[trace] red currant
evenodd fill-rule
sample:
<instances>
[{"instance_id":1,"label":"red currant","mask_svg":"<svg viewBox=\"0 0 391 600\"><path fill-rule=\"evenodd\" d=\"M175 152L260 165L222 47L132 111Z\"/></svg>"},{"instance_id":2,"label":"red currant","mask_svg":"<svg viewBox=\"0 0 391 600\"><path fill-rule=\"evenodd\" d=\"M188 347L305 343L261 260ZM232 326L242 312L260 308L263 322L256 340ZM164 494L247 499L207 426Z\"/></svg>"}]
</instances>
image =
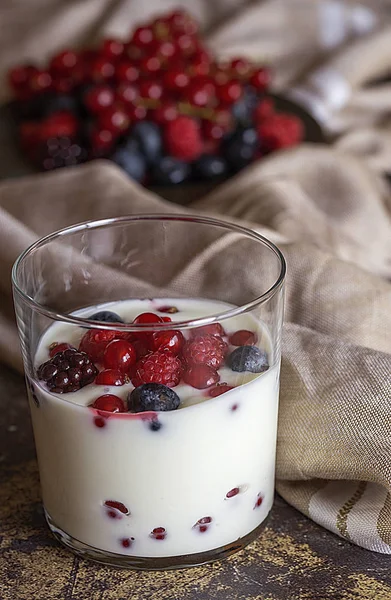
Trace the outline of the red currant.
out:
<instances>
[{"instance_id":1,"label":"red currant","mask_svg":"<svg viewBox=\"0 0 391 600\"><path fill-rule=\"evenodd\" d=\"M209 74L211 69L211 63L209 55L206 51L199 51L192 57L189 69L192 75L201 76L205 76Z\"/></svg>"},{"instance_id":2,"label":"red currant","mask_svg":"<svg viewBox=\"0 0 391 600\"><path fill-rule=\"evenodd\" d=\"M102 84L91 88L86 93L83 100L85 105L91 112L95 114L99 113L109 107L113 105L115 97L112 88L106 85Z\"/></svg>"},{"instance_id":3,"label":"red currant","mask_svg":"<svg viewBox=\"0 0 391 600\"><path fill-rule=\"evenodd\" d=\"M174 31L184 32L189 35L195 35L198 30L198 25L196 21L186 12L181 10L177 10L172 13L167 17L166 21Z\"/></svg>"},{"instance_id":4,"label":"red currant","mask_svg":"<svg viewBox=\"0 0 391 600\"><path fill-rule=\"evenodd\" d=\"M125 404L122 399L117 396L110 394L104 394L106 395L99 396L94 402L91 406L96 409L103 411L114 413L119 413L126 412Z\"/></svg>"},{"instance_id":5,"label":"red currant","mask_svg":"<svg viewBox=\"0 0 391 600\"><path fill-rule=\"evenodd\" d=\"M226 129L222 126L212 121L207 121L205 120L202 124L202 129L204 137L208 140L219 141L221 140L226 132Z\"/></svg>"},{"instance_id":6,"label":"red currant","mask_svg":"<svg viewBox=\"0 0 391 600\"><path fill-rule=\"evenodd\" d=\"M159 81L149 80L141 81L139 86L140 90L140 97L148 99L159 100L162 96L163 92L163 88Z\"/></svg>"},{"instance_id":7,"label":"red currant","mask_svg":"<svg viewBox=\"0 0 391 600\"><path fill-rule=\"evenodd\" d=\"M251 75L250 80L250 84L258 91L265 91L269 87L271 80L271 71L267 68L259 68Z\"/></svg>"},{"instance_id":8,"label":"red currant","mask_svg":"<svg viewBox=\"0 0 391 600\"><path fill-rule=\"evenodd\" d=\"M144 48L148 46L153 43L154 39L154 34L152 28L148 27L138 27L134 32L131 41L133 45L139 48Z\"/></svg>"},{"instance_id":9,"label":"red currant","mask_svg":"<svg viewBox=\"0 0 391 600\"><path fill-rule=\"evenodd\" d=\"M217 397L228 391L232 390L234 386L229 386L228 384L224 383L220 383L208 389L208 396L211 397Z\"/></svg>"},{"instance_id":10,"label":"red currant","mask_svg":"<svg viewBox=\"0 0 391 600\"><path fill-rule=\"evenodd\" d=\"M239 330L229 336L229 343L235 346L240 346L253 345L257 342L257 337L255 333L251 331L247 330Z\"/></svg>"},{"instance_id":11,"label":"red currant","mask_svg":"<svg viewBox=\"0 0 391 600\"><path fill-rule=\"evenodd\" d=\"M152 342L153 350L165 351L167 350L171 352L172 354L177 355L179 354L184 344L185 340L184 336L181 332L177 330L167 331L157 332L153 333L152 338Z\"/></svg>"},{"instance_id":12,"label":"red currant","mask_svg":"<svg viewBox=\"0 0 391 600\"><path fill-rule=\"evenodd\" d=\"M193 338L200 336L207 335L211 335L219 337L226 335L224 329L220 323L213 323L208 325L202 326L195 328L190 331L190 337Z\"/></svg>"},{"instance_id":13,"label":"red currant","mask_svg":"<svg viewBox=\"0 0 391 600\"><path fill-rule=\"evenodd\" d=\"M90 75L92 80L96 82L100 82L104 81L109 80L114 76L115 72L115 68L113 62L106 58L102 56L97 58L92 62Z\"/></svg>"},{"instance_id":14,"label":"red currant","mask_svg":"<svg viewBox=\"0 0 391 600\"><path fill-rule=\"evenodd\" d=\"M96 385L115 386L120 386L124 385L125 381L125 376L120 370L116 369L105 369L98 374L95 380Z\"/></svg>"},{"instance_id":15,"label":"red currant","mask_svg":"<svg viewBox=\"0 0 391 600\"><path fill-rule=\"evenodd\" d=\"M117 60L124 52L124 44L120 40L112 39L107 39L103 41L102 49L102 53L110 59Z\"/></svg>"},{"instance_id":16,"label":"red currant","mask_svg":"<svg viewBox=\"0 0 391 600\"><path fill-rule=\"evenodd\" d=\"M126 106L126 108L127 114L131 122L140 121L144 121L147 117L148 111L146 107L141 105L135 106L137 105L130 104Z\"/></svg>"},{"instance_id":17,"label":"red currant","mask_svg":"<svg viewBox=\"0 0 391 600\"><path fill-rule=\"evenodd\" d=\"M112 131L105 129L93 129L90 135L90 142L94 157L98 157L103 155L111 149L116 139Z\"/></svg>"},{"instance_id":18,"label":"red currant","mask_svg":"<svg viewBox=\"0 0 391 600\"><path fill-rule=\"evenodd\" d=\"M93 362L101 362L104 351L108 343L114 339L118 339L118 332L110 330L89 329L83 336L78 349L89 355Z\"/></svg>"},{"instance_id":19,"label":"red currant","mask_svg":"<svg viewBox=\"0 0 391 600\"><path fill-rule=\"evenodd\" d=\"M125 54L132 62L135 61L139 61L143 55L143 50L139 47L131 42L125 44Z\"/></svg>"},{"instance_id":20,"label":"red currant","mask_svg":"<svg viewBox=\"0 0 391 600\"><path fill-rule=\"evenodd\" d=\"M208 88L204 83L195 81L191 81L189 86L186 89L186 97L191 104L195 106L202 107L207 106L210 102L212 96L211 95Z\"/></svg>"},{"instance_id":21,"label":"red currant","mask_svg":"<svg viewBox=\"0 0 391 600\"><path fill-rule=\"evenodd\" d=\"M133 83L139 80L140 74L139 69L133 64L129 62L125 61L120 61L115 67L115 77L118 82L122 82Z\"/></svg>"},{"instance_id":22,"label":"red currant","mask_svg":"<svg viewBox=\"0 0 391 600\"><path fill-rule=\"evenodd\" d=\"M123 372L127 372L132 365L136 362L136 352L133 345L129 342L125 340L114 340L105 347L103 358L103 362L106 369L117 369Z\"/></svg>"},{"instance_id":23,"label":"red currant","mask_svg":"<svg viewBox=\"0 0 391 600\"><path fill-rule=\"evenodd\" d=\"M217 86L217 94L220 101L224 104L232 104L238 100L239 100L242 95L243 90L241 84L237 81L231 81Z\"/></svg>"},{"instance_id":24,"label":"red currant","mask_svg":"<svg viewBox=\"0 0 391 600\"><path fill-rule=\"evenodd\" d=\"M148 312L146 312L139 315L133 320L133 324L144 324L163 323L162 318L154 313Z\"/></svg>"},{"instance_id":25,"label":"red currant","mask_svg":"<svg viewBox=\"0 0 391 600\"><path fill-rule=\"evenodd\" d=\"M217 85L223 85L229 82L230 76L229 72L226 70L220 67L218 67L215 71L213 76L214 80Z\"/></svg>"},{"instance_id":26,"label":"red currant","mask_svg":"<svg viewBox=\"0 0 391 600\"><path fill-rule=\"evenodd\" d=\"M13 68L8 71L8 80L10 85L15 92L19 92L26 89L28 87L30 78L33 73L37 72L36 67L29 65L24 66L18 66Z\"/></svg>"},{"instance_id":27,"label":"red currant","mask_svg":"<svg viewBox=\"0 0 391 600\"><path fill-rule=\"evenodd\" d=\"M153 47L155 55L159 56L163 60L165 60L173 58L177 52L177 48L173 42L168 40L161 41L157 41Z\"/></svg>"},{"instance_id":28,"label":"red currant","mask_svg":"<svg viewBox=\"0 0 391 600\"><path fill-rule=\"evenodd\" d=\"M152 55L153 56L148 56L144 58L140 61L140 71L145 75L149 75L158 73L161 69L161 61L159 57Z\"/></svg>"},{"instance_id":29,"label":"red currant","mask_svg":"<svg viewBox=\"0 0 391 600\"><path fill-rule=\"evenodd\" d=\"M139 97L139 91L137 87L129 83L123 83L118 86L116 91L117 99L125 104L133 104Z\"/></svg>"},{"instance_id":30,"label":"red currant","mask_svg":"<svg viewBox=\"0 0 391 600\"><path fill-rule=\"evenodd\" d=\"M80 60L78 55L73 51L69 50L65 50L54 56L50 62L50 70L60 73L65 74L70 74L71 72L76 66Z\"/></svg>"},{"instance_id":31,"label":"red currant","mask_svg":"<svg viewBox=\"0 0 391 600\"><path fill-rule=\"evenodd\" d=\"M256 124L258 124L266 120L274 114L275 109L274 102L272 98L263 98L255 108L253 113L253 117Z\"/></svg>"},{"instance_id":32,"label":"red currant","mask_svg":"<svg viewBox=\"0 0 391 600\"><path fill-rule=\"evenodd\" d=\"M176 45L182 55L190 56L194 53L196 49L196 45L193 37L189 35L185 34L180 34L175 40Z\"/></svg>"},{"instance_id":33,"label":"red currant","mask_svg":"<svg viewBox=\"0 0 391 600\"><path fill-rule=\"evenodd\" d=\"M217 371L205 364L191 365L183 374L183 381L189 385L195 388L200 389L204 389L209 387L219 382L220 376Z\"/></svg>"},{"instance_id":34,"label":"red currant","mask_svg":"<svg viewBox=\"0 0 391 600\"><path fill-rule=\"evenodd\" d=\"M51 88L52 84L52 78L51 74L47 71L38 71L32 73L29 79L29 86L32 92L42 92L46 91Z\"/></svg>"},{"instance_id":35,"label":"red currant","mask_svg":"<svg viewBox=\"0 0 391 600\"><path fill-rule=\"evenodd\" d=\"M75 81L71 77L57 76L53 76L52 86L53 90L60 94L69 94L74 89L75 85Z\"/></svg>"},{"instance_id":36,"label":"red currant","mask_svg":"<svg viewBox=\"0 0 391 600\"><path fill-rule=\"evenodd\" d=\"M214 111L213 118L215 123L220 125L224 128L226 132L232 129L234 121L232 114L229 110L223 108L219 108Z\"/></svg>"},{"instance_id":37,"label":"red currant","mask_svg":"<svg viewBox=\"0 0 391 600\"><path fill-rule=\"evenodd\" d=\"M64 352L66 350L74 348L71 344L67 343L55 343L50 346L49 351L49 355L51 358L60 352Z\"/></svg>"},{"instance_id":38,"label":"red currant","mask_svg":"<svg viewBox=\"0 0 391 600\"><path fill-rule=\"evenodd\" d=\"M251 68L251 64L250 61L245 58L235 58L231 60L230 67L233 72L237 75L240 76L244 76L248 74Z\"/></svg>"},{"instance_id":39,"label":"red currant","mask_svg":"<svg viewBox=\"0 0 391 600\"><path fill-rule=\"evenodd\" d=\"M129 117L127 113L121 106L116 106L114 105L104 110L99 113L99 124L101 128L110 130L115 133L124 132L129 127L130 123Z\"/></svg>"},{"instance_id":40,"label":"red currant","mask_svg":"<svg viewBox=\"0 0 391 600\"><path fill-rule=\"evenodd\" d=\"M166 101L158 107L153 111L151 117L153 121L160 125L164 125L164 124L177 118L178 114L178 110L177 106L174 102Z\"/></svg>"},{"instance_id":41,"label":"red currant","mask_svg":"<svg viewBox=\"0 0 391 600\"><path fill-rule=\"evenodd\" d=\"M41 139L46 140L55 137L59 137L63 136L68 137L74 137L77 133L79 126L78 120L73 113L65 111L58 111L60 112L53 113L46 119L40 123L39 130Z\"/></svg>"},{"instance_id":42,"label":"red currant","mask_svg":"<svg viewBox=\"0 0 391 600\"><path fill-rule=\"evenodd\" d=\"M190 79L186 72L180 69L174 68L169 70L164 74L163 79L163 84L166 89L177 92L185 88L189 85Z\"/></svg>"}]
</instances>

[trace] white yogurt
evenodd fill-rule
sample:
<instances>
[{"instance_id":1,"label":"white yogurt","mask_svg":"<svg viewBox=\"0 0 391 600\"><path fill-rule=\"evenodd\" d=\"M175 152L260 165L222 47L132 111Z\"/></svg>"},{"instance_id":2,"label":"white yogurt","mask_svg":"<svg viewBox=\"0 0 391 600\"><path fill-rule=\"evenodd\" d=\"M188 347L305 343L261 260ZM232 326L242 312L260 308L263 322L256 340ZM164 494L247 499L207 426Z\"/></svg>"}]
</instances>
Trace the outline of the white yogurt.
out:
<instances>
[{"instance_id":1,"label":"white yogurt","mask_svg":"<svg viewBox=\"0 0 391 600\"><path fill-rule=\"evenodd\" d=\"M249 534L265 520L273 504L279 380L279 364L274 364L263 374L237 373L224 366L219 371L222 381L237 387L215 398L209 398L205 392L181 383L174 389L181 399L179 410L157 413L161 427L156 432L150 428L151 421L130 413L114 414L105 419L103 428L95 426L96 412L86 407L103 393L113 393L125 400L133 384L110 388L92 384L76 392L61 395L48 392L41 384L34 384L35 400L30 393L31 411L39 465L44 506L55 526L83 544L104 551L137 557L167 557L204 552L225 546ZM87 315L102 309L114 310L128 322L142 312L156 311L158 305L176 305L180 312L170 315L174 322L224 312L228 305L214 301L173 299L152 303L148 300L123 302L91 308L83 313ZM85 330L63 323L54 323L42 337L36 356L36 366L49 359L48 348L52 342L68 342L77 346ZM240 329L257 331L260 346L271 356L270 343L264 327L249 313L221 322L228 334ZM128 510L128 514L106 506L107 500L123 504Z\"/></svg>"}]
</instances>

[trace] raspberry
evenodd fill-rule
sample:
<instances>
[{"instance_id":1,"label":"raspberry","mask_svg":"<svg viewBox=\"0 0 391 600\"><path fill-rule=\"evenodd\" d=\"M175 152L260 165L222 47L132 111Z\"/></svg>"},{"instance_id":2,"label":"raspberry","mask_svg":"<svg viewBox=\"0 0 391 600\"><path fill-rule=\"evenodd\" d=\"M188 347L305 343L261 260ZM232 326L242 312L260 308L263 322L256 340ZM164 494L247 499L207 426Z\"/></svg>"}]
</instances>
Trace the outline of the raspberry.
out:
<instances>
[{"instance_id":1,"label":"raspberry","mask_svg":"<svg viewBox=\"0 0 391 600\"><path fill-rule=\"evenodd\" d=\"M85 333L80 342L79 350L88 354L94 362L102 362L104 352L108 343L120 337L116 331L108 330L91 329Z\"/></svg>"},{"instance_id":2,"label":"raspberry","mask_svg":"<svg viewBox=\"0 0 391 600\"><path fill-rule=\"evenodd\" d=\"M293 146L297 144L302 140L304 133L303 124L299 118L295 116L282 113L271 115L265 122L261 122L257 127L257 131L261 141L262 146L269 151L271 151Z\"/></svg>"},{"instance_id":3,"label":"raspberry","mask_svg":"<svg viewBox=\"0 0 391 600\"><path fill-rule=\"evenodd\" d=\"M198 123L192 118L185 116L179 116L178 118L167 123L165 130L165 140L166 148L169 154L177 158L187 161L192 161L197 159L201 154L203 150L203 145L200 133L200 129Z\"/></svg>"},{"instance_id":4,"label":"raspberry","mask_svg":"<svg viewBox=\"0 0 391 600\"><path fill-rule=\"evenodd\" d=\"M207 365L212 368L217 370L223 363L227 345L221 338L208 334L206 335L200 336L186 342L183 351L183 355L186 361L195 365L200 364Z\"/></svg>"},{"instance_id":5,"label":"raspberry","mask_svg":"<svg viewBox=\"0 0 391 600\"><path fill-rule=\"evenodd\" d=\"M132 383L135 387L145 383L158 383L166 385L168 387L175 387L180 381L182 370L182 365L179 359L168 352L154 352L140 359L136 364L133 371L133 375L131 379Z\"/></svg>"},{"instance_id":6,"label":"raspberry","mask_svg":"<svg viewBox=\"0 0 391 600\"><path fill-rule=\"evenodd\" d=\"M253 112L253 117L255 124L259 124L269 118L274 114L274 102L272 98L263 98L255 108Z\"/></svg>"},{"instance_id":7,"label":"raspberry","mask_svg":"<svg viewBox=\"0 0 391 600\"><path fill-rule=\"evenodd\" d=\"M53 357L39 366L37 374L39 380L46 382L49 390L56 393L66 393L76 391L93 382L98 372L90 357L86 353L78 351L75 349L68 349L63 352L59 352Z\"/></svg>"}]
</instances>

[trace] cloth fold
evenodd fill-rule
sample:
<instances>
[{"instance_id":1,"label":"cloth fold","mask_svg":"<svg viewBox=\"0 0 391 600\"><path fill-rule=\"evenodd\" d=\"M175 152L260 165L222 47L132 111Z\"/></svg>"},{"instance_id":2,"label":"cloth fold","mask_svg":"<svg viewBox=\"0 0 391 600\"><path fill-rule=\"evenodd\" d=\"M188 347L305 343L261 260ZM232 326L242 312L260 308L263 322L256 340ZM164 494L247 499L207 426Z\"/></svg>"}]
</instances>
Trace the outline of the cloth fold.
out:
<instances>
[{"instance_id":1,"label":"cloth fold","mask_svg":"<svg viewBox=\"0 0 391 600\"><path fill-rule=\"evenodd\" d=\"M254 228L278 243L286 258L288 267L277 459L277 490L290 503L325 527L371 550L391 554L391 479L388 468L391 383L391 284L381 275L390 275L390 216L385 188L380 178L361 160L326 147L303 146L271 157L236 176L207 197L185 209L162 200L130 180L123 172L108 161L99 161L54 173L36 175L0 184L0 259L4 274L9 272L13 261L22 249L35 239L58 228L85 220L139 213L181 212L213 215ZM211 246L208 240L199 239L196 255L175 256L171 280L179 288L183 277L190 271L198 278L211 266L219 269L219 277L209 279L208 294L225 289L234 297L244 291L235 289L235 279L229 271L224 273L227 257L234 256L246 269L241 284L246 293L256 293L259 283L245 246L236 245L234 236ZM10 281L8 277L1 282L0 360L22 370L12 309ZM117 282L115 274L107 274L114 286Z\"/></svg>"}]
</instances>

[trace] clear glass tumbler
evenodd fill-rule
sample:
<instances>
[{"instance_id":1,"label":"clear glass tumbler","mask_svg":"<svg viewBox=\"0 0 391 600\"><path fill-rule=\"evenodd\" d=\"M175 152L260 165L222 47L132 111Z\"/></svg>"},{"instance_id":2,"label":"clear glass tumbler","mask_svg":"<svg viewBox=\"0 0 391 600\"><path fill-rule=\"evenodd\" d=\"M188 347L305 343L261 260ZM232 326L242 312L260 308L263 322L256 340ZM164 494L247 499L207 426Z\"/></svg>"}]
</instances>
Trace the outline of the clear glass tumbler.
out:
<instances>
[{"instance_id":1,"label":"clear glass tumbler","mask_svg":"<svg viewBox=\"0 0 391 600\"><path fill-rule=\"evenodd\" d=\"M78 555L116 566L146 569L175 568L200 564L228 556L254 540L265 523L273 503L285 263L282 254L271 242L250 230L211 218L169 215L141 215L83 223L51 234L33 244L17 260L13 270L14 302L21 343L40 474L43 502L48 524L55 537Z\"/></svg>"}]
</instances>

